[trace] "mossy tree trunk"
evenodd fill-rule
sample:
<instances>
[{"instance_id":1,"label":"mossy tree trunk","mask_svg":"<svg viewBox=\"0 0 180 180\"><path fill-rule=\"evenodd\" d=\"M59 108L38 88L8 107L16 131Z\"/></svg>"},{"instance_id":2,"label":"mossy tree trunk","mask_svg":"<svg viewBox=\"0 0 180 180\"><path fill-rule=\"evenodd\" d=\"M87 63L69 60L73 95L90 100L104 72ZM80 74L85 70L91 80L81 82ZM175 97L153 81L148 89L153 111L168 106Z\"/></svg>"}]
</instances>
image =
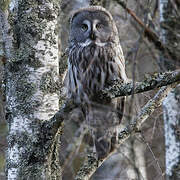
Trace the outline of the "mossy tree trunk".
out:
<instances>
[{"instance_id":1,"label":"mossy tree trunk","mask_svg":"<svg viewBox=\"0 0 180 180\"><path fill-rule=\"evenodd\" d=\"M43 179L61 179L61 170L57 161L59 157L55 148L56 137L60 131L56 133L55 137L51 137L48 131L44 130L42 124L50 119L59 109L59 94L60 90L59 85L58 39L58 30L57 26L58 18L57 18L60 11L60 1L52 0L39 1L33 0L24 0L20 1L12 1L17 4L11 4L11 8L15 7L10 19L13 31L12 56L7 58L6 67L6 116L9 126L8 145L6 169L7 179L19 180L24 179L40 180Z\"/></svg>"},{"instance_id":2,"label":"mossy tree trunk","mask_svg":"<svg viewBox=\"0 0 180 180\"><path fill-rule=\"evenodd\" d=\"M166 155L165 159L166 161L166 180L175 180L180 179L180 123L180 86L168 95L163 104L164 121L165 131L165 135ZM178 1L162 0L160 2L160 12L161 34L161 38L165 45L169 47L176 56L176 57L180 57L180 39L179 35L180 31L180 7ZM161 64L163 69L166 70L174 69L179 66L175 65L179 63L170 58L165 55L161 55Z\"/></svg>"}]
</instances>

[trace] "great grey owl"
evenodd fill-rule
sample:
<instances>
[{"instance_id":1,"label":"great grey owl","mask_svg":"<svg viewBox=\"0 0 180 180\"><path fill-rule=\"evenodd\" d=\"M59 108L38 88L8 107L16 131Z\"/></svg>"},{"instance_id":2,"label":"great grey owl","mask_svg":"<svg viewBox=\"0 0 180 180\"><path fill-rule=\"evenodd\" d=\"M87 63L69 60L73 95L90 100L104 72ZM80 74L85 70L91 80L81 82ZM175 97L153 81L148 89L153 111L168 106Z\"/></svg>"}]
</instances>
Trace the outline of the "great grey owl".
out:
<instances>
[{"instance_id":1,"label":"great grey owl","mask_svg":"<svg viewBox=\"0 0 180 180\"><path fill-rule=\"evenodd\" d=\"M94 142L98 158L101 159L105 157L112 150L114 135L116 131L115 128L121 121L124 108L124 98L105 101L99 100L95 93L104 88L107 84L113 80L119 79L123 83L127 81L127 77L125 71L125 63L123 53L120 45L117 28L111 14L105 9L99 6L91 6L80 9L74 12L70 20L69 54L68 61L68 81L67 86L69 98L73 98L77 102L83 104L86 120L89 126L93 131Z\"/></svg>"}]
</instances>

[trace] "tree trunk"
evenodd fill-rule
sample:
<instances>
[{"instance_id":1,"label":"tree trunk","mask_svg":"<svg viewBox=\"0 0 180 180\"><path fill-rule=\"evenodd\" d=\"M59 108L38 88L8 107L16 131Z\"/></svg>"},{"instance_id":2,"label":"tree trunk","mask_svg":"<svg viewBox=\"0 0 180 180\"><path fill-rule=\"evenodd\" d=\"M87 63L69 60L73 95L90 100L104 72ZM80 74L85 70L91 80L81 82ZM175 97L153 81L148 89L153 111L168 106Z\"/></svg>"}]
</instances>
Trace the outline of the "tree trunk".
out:
<instances>
[{"instance_id":1,"label":"tree trunk","mask_svg":"<svg viewBox=\"0 0 180 180\"><path fill-rule=\"evenodd\" d=\"M27 0L20 1L12 1L16 3L11 5L11 9L14 9L11 20L11 24L13 29L13 52L12 56L8 58L6 65L6 115L9 125L8 146L6 167L7 179L31 179L35 180L48 179L61 179L60 164L55 169L53 165L57 162L50 163L52 158L54 160L55 153L54 145L55 139L42 129L42 123L48 121L59 109L59 84L58 86L59 77L58 44L57 18L59 11L59 1L51 1L47 0L43 1Z\"/></svg>"},{"instance_id":2,"label":"tree trunk","mask_svg":"<svg viewBox=\"0 0 180 180\"><path fill-rule=\"evenodd\" d=\"M179 135L180 129L180 86L170 93L164 101L163 103L164 123L165 138L166 152L165 161L166 159L166 179L169 180L175 180L180 179L180 133ZM164 44L172 49L174 54L178 57L180 57L180 37L178 36L180 28L180 23L179 25L180 19L179 13L180 11L180 6L173 1L169 0L160 0L160 12L161 34L161 38ZM176 67L176 62L175 62L171 59L165 55L161 56L161 64L164 69L175 69Z\"/></svg>"}]
</instances>

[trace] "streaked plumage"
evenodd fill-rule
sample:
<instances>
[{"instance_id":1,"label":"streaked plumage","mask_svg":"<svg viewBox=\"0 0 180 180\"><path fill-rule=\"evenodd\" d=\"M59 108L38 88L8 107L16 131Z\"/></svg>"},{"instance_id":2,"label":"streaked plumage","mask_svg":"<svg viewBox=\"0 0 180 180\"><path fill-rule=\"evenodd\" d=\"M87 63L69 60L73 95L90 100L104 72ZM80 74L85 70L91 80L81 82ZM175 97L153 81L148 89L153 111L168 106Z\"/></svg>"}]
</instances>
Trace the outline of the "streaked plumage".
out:
<instances>
[{"instance_id":1,"label":"streaked plumage","mask_svg":"<svg viewBox=\"0 0 180 180\"><path fill-rule=\"evenodd\" d=\"M122 83L128 81L125 72L125 65L123 53L119 41L118 32L114 21L110 13L103 8L98 6L91 6L93 7L84 8L77 11L72 15L70 25L69 51L68 66L68 81L67 86L69 98L73 98L77 102L85 104L85 113L87 122L93 129L97 154L100 159L106 156L110 152L112 147L111 142L111 138L115 131L115 127L121 122L124 106L124 98L101 102L97 99L93 99L94 95L100 90L104 88L106 84L112 80L118 79L122 80Z\"/></svg>"}]
</instances>

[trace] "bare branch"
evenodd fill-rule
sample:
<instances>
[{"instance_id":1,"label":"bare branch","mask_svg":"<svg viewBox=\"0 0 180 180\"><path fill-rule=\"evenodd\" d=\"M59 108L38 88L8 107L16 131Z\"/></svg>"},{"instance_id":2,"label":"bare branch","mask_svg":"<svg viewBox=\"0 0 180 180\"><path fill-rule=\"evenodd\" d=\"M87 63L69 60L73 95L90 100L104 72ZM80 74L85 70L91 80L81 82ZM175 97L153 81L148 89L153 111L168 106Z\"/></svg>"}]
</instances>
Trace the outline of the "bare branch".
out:
<instances>
[{"instance_id":1,"label":"bare branch","mask_svg":"<svg viewBox=\"0 0 180 180\"><path fill-rule=\"evenodd\" d=\"M168 47L163 44L160 39L159 36L143 23L140 18L138 18L134 12L130 9L127 7L125 2L121 0L113 0L122 6L134 19L144 30L144 34L148 39L154 43L155 47L166 55L172 58L173 61L177 61L178 63L178 58L176 54L172 52L172 50Z\"/></svg>"},{"instance_id":2,"label":"bare branch","mask_svg":"<svg viewBox=\"0 0 180 180\"><path fill-rule=\"evenodd\" d=\"M90 178L97 169L103 162L103 161L96 159L95 154L93 153L89 153L86 159L87 160L85 160L83 165L78 172L76 178L75 176L75 180L89 180Z\"/></svg>"}]
</instances>

